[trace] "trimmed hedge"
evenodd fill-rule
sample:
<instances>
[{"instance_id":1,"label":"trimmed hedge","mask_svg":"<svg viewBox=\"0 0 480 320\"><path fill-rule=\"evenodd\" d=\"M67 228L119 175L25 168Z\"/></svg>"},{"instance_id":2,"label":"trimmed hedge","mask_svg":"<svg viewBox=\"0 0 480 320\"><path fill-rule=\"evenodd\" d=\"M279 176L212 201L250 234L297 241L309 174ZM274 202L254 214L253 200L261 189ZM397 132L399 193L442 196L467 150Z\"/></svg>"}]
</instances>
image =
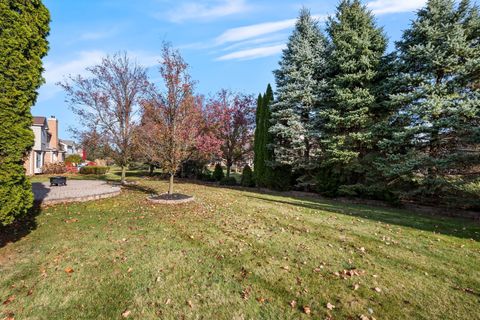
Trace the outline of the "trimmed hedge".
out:
<instances>
[{"instance_id":1,"label":"trimmed hedge","mask_svg":"<svg viewBox=\"0 0 480 320\"><path fill-rule=\"evenodd\" d=\"M109 167L95 166L87 166L80 168L79 173L82 174L91 174L102 175L106 174L109 170Z\"/></svg>"},{"instance_id":2,"label":"trimmed hedge","mask_svg":"<svg viewBox=\"0 0 480 320\"><path fill-rule=\"evenodd\" d=\"M237 181L234 177L230 176L231 177L227 177L223 178L220 182L220 185L229 186L235 186L237 185Z\"/></svg>"}]
</instances>

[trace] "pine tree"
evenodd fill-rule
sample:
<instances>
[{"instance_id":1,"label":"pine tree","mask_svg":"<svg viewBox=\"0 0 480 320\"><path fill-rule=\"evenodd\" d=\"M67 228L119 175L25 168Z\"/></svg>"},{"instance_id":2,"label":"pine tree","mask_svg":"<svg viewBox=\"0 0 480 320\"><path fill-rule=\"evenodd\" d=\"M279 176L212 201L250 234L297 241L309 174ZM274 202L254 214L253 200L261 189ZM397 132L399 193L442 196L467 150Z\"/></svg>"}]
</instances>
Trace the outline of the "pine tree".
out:
<instances>
[{"instance_id":1,"label":"pine tree","mask_svg":"<svg viewBox=\"0 0 480 320\"><path fill-rule=\"evenodd\" d=\"M339 3L335 16L330 18L327 23L327 30L331 43L330 53L328 61L327 82L328 88L325 98L325 105L321 105L318 111L317 127L322 140L322 167L319 185L335 193L337 188L341 185L355 184L364 182L368 164L367 156L374 148L374 142L372 128L377 121L386 115L381 108L377 88L381 81L381 65L387 45L387 40L382 29L378 27L372 14L359 0L344 0Z\"/></svg>"},{"instance_id":2,"label":"pine tree","mask_svg":"<svg viewBox=\"0 0 480 320\"><path fill-rule=\"evenodd\" d=\"M264 117L263 102L263 98L260 93L257 99L256 119L255 123L256 125L254 135L254 178L257 184L260 184L262 177L264 169L264 151L262 147L264 143L263 138L264 134L263 132L264 128L263 121L264 123L263 115Z\"/></svg>"},{"instance_id":3,"label":"pine tree","mask_svg":"<svg viewBox=\"0 0 480 320\"><path fill-rule=\"evenodd\" d=\"M452 189L449 176L465 174L472 167L479 164L480 122L480 27L479 8L466 0L461 1L457 7L453 0L430 0L418 13L410 28L404 32L402 40L397 43L398 55L398 74L393 80L398 89L392 96L392 103L398 106L398 112L389 121L387 125L392 129L390 138L383 140L381 144L386 156L381 166L390 184L399 188L403 196L443 197L445 189Z\"/></svg>"},{"instance_id":4,"label":"pine tree","mask_svg":"<svg viewBox=\"0 0 480 320\"><path fill-rule=\"evenodd\" d=\"M49 32L49 25L50 19L49 12L40 0L21 1L17 0L2 0L0 5L0 118L2 122L0 128L0 224L7 225L27 212L33 202L33 196L29 179L25 175L23 164L24 159L32 146L34 137L31 128L32 123L31 108L37 97L37 90L43 82L42 73L42 58L47 54L48 48L47 36Z\"/></svg>"},{"instance_id":5,"label":"pine tree","mask_svg":"<svg viewBox=\"0 0 480 320\"><path fill-rule=\"evenodd\" d=\"M273 136L273 146L276 161L278 165L290 165L296 170L307 170L318 150L314 132L312 115L316 106L321 103L323 89L325 82L320 76L325 68L326 40L319 28L318 23L310 14L307 9L302 9L294 30L287 43L287 47L283 52L279 69L274 72L277 87L276 100L272 105L271 110L272 125L269 131Z\"/></svg>"}]
</instances>

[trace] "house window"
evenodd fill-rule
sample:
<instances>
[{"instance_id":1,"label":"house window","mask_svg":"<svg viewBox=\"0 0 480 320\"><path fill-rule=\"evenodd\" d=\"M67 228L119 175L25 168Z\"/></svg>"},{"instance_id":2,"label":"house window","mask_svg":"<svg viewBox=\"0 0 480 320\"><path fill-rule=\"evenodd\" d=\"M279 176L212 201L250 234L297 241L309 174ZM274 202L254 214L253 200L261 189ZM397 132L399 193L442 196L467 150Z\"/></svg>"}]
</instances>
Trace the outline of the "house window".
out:
<instances>
[{"instance_id":1,"label":"house window","mask_svg":"<svg viewBox=\"0 0 480 320\"><path fill-rule=\"evenodd\" d=\"M40 169L42 166L42 153L37 151L36 154L36 162L35 167L36 169Z\"/></svg>"}]
</instances>

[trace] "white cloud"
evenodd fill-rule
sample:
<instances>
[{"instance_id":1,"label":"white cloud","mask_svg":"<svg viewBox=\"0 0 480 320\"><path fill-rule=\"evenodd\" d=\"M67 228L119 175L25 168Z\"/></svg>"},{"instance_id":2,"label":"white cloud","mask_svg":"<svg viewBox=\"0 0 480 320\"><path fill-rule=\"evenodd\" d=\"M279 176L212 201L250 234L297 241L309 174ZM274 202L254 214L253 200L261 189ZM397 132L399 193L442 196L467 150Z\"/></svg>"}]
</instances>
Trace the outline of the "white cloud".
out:
<instances>
[{"instance_id":1,"label":"white cloud","mask_svg":"<svg viewBox=\"0 0 480 320\"><path fill-rule=\"evenodd\" d=\"M230 53L217 58L216 60L220 61L231 60L248 60L265 57L274 55L279 53L287 46L284 44L278 44L276 45L268 46L249 49L242 50Z\"/></svg>"},{"instance_id":2,"label":"white cloud","mask_svg":"<svg viewBox=\"0 0 480 320\"><path fill-rule=\"evenodd\" d=\"M289 19L285 20L263 23L228 29L215 39L215 42L219 45L224 44L230 42L234 42L246 40L292 28L296 24L297 19ZM320 21L325 19L325 16L321 15L316 15L312 17Z\"/></svg>"},{"instance_id":3,"label":"white cloud","mask_svg":"<svg viewBox=\"0 0 480 320\"><path fill-rule=\"evenodd\" d=\"M221 56L216 59L217 61L230 60L249 60L274 55L280 52L286 46L277 42L283 40L286 42L287 36L283 31L294 27L297 19L288 19L283 20L263 23L239 27L228 29L214 39L213 46L221 46L229 44L228 46L222 49L222 51L227 51L255 44L270 43L260 47L239 50ZM314 15L313 18L319 21L325 20L326 16L322 15Z\"/></svg>"},{"instance_id":4,"label":"white cloud","mask_svg":"<svg viewBox=\"0 0 480 320\"><path fill-rule=\"evenodd\" d=\"M263 23L229 29L224 32L214 40L219 45L231 42L243 41L249 39L255 38L264 35L269 34L291 28L295 25L296 19L289 19L280 21Z\"/></svg>"},{"instance_id":5,"label":"white cloud","mask_svg":"<svg viewBox=\"0 0 480 320\"><path fill-rule=\"evenodd\" d=\"M414 11L420 8L425 4L426 0L376 0L368 3L367 2L367 6L371 9L374 14L385 14L394 13L409 12Z\"/></svg>"},{"instance_id":6,"label":"white cloud","mask_svg":"<svg viewBox=\"0 0 480 320\"><path fill-rule=\"evenodd\" d=\"M247 5L246 0L214 0L207 3L189 2L184 3L177 8L168 12L168 17L170 21L178 23L186 21L197 20L210 20L235 14L242 13L249 11L251 7Z\"/></svg>"},{"instance_id":7,"label":"white cloud","mask_svg":"<svg viewBox=\"0 0 480 320\"><path fill-rule=\"evenodd\" d=\"M44 75L46 81L45 85L41 87L39 99L43 101L47 100L53 97L61 91L60 87L56 85L70 75L75 76L79 74L85 75L87 73L86 69L101 62L103 58L107 56L106 52L99 50L94 50L90 51L82 51L77 53L73 59L63 62L53 62L52 59L47 60L44 65L45 70ZM145 67L151 67L158 64L158 63L161 58L159 55L154 55L148 52L140 51L131 51L126 53L132 60Z\"/></svg>"},{"instance_id":8,"label":"white cloud","mask_svg":"<svg viewBox=\"0 0 480 320\"><path fill-rule=\"evenodd\" d=\"M94 65L100 62L103 57L107 55L104 51L94 50L92 51L82 51L78 53L76 58L62 63L59 63L47 61L44 66L45 66L45 71L44 76L46 80L46 85L53 85L58 82L62 80L66 76L70 75L74 75L84 73L86 68Z\"/></svg>"}]
</instances>

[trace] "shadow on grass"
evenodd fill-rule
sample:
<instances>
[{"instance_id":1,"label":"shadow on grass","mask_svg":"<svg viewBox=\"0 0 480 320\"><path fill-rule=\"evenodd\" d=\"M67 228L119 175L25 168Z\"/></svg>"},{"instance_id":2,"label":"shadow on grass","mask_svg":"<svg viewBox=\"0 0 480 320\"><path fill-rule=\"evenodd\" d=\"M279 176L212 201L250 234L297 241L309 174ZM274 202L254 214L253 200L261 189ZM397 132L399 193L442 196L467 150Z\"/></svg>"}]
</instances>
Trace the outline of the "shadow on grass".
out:
<instances>
[{"instance_id":1,"label":"shadow on grass","mask_svg":"<svg viewBox=\"0 0 480 320\"><path fill-rule=\"evenodd\" d=\"M122 188L126 190L137 192L141 192L146 194L149 195L155 194L159 193L153 188L148 187L143 185L137 184L125 184L127 185L122 185Z\"/></svg>"},{"instance_id":2,"label":"shadow on grass","mask_svg":"<svg viewBox=\"0 0 480 320\"><path fill-rule=\"evenodd\" d=\"M410 212L406 210L385 208L381 207L372 207L364 205L337 203L333 201L325 200L319 200L308 198L288 196L287 200L273 199L261 196L254 196L246 195L246 197L285 205L290 205L310 209L337 213L380 222L388 224L412 228L461 238L472 239L476 241L480 241L480 224L468 219L436 216L423 213L414 212Z\"/></svg>"},{"instance_id":3,"label":"shadow on grass","mask_svg":"<svg viewBox=\"0 0 480 320\"><path fill-rule=\"evenodd\" d=\"M32 207L26 215L18 219L11 224L7 226L0 226L0 248L4 247L9 243L17 242L24 237L37 228L36 218L41 212L41 201L35 201Z\"/></svg>"}]
</instances>

